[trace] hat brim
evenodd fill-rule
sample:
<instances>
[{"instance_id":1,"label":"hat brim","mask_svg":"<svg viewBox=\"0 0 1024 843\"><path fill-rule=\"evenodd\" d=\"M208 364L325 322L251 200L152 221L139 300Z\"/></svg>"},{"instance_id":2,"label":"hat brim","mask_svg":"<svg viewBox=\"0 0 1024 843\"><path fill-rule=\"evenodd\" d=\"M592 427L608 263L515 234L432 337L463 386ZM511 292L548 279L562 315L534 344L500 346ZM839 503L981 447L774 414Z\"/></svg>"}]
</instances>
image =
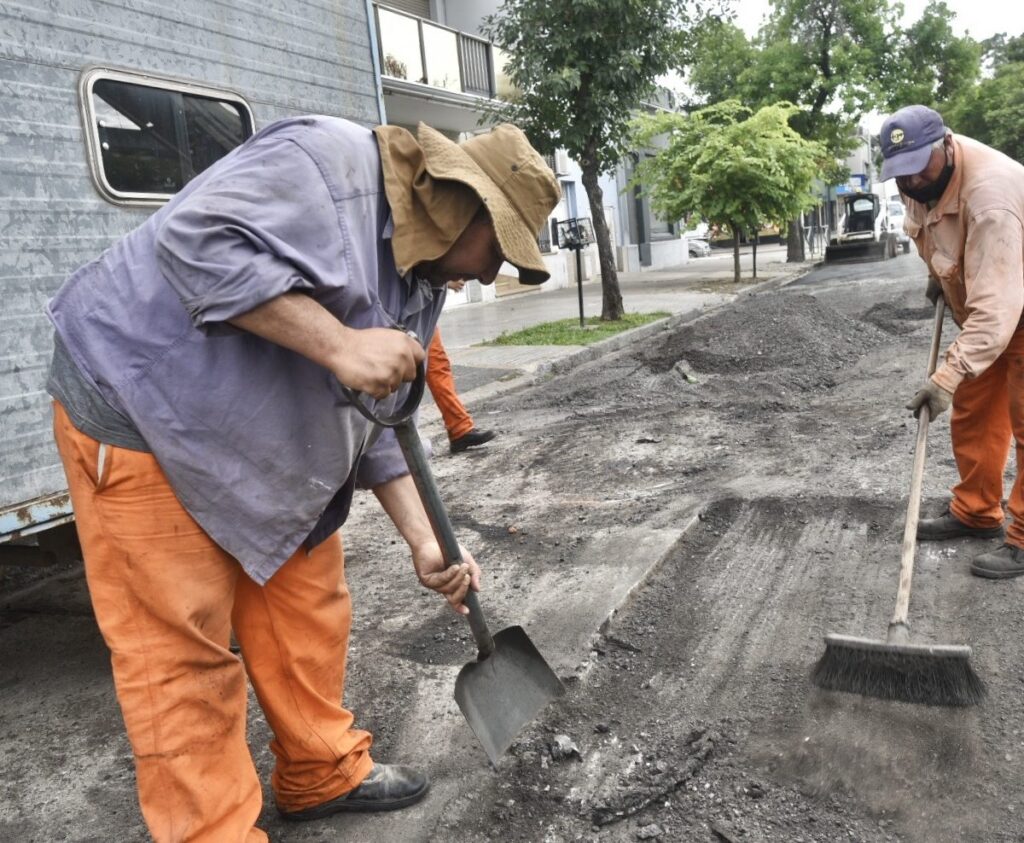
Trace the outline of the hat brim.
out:
<instances>
[{"instance_id":1,"label":"hat brim","mask_svg":"<svg viewBox=\"0 0 1024 843\"><path fill-rule=\"evenodd\" d=\"M929 144L921 148L901 152L883 161L881 176L883 181L895 178L917 175L927 167L931 156L932 146Z\"/></svg>"},{"instance_id":2,"label":"hat brim","mask_svg":"<svg viewBox=\"0 0 1024 843\"><path fill-rule=\"evenodd\" d=\"M456 181L466 185L479 196L488 210L502 256L519 271L519 282L528 285L537 285L549 280L550 276L537 243L537 236L528 226L501 189L460 146L426 124L420 124L417 138L425 154L425 168L433 178Z\"/></svg>"}]
</instances>

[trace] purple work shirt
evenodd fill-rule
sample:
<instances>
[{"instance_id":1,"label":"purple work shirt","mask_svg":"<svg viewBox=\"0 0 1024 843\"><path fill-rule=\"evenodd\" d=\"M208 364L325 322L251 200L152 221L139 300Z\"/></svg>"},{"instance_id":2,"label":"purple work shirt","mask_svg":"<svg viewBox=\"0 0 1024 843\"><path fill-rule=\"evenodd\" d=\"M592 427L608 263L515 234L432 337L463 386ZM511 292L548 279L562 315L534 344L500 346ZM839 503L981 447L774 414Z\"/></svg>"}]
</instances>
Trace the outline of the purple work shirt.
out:
<instances>
[{"instance_id":1,"label":"purple work shirt","mask_svg":"<svg viewBox=\"0 0 1024 843\"><path fill-rule=\"evenodd\" d=\"M165 206L94 261L73 274L49 303L49 315L74 362L103 397L135 424L161 466L181 503L218 545L235 557L254 580L264 584L314 531L320 539L339 527L347 512L346 482L354 470L357 485L368 489L409 471L391 430L380 434L346 401L332 373L298 354L229 325L228 321L288 291L304 291L352 329L402 325L424 339L431 336L445 296L419 280L398 275L390 248L391 221L375 137L371 131L340 119L316 116L290 119L270 125L193 180ZM404 391L376 404L379 414L393 411Z\"/></svg>"}]
</instances>

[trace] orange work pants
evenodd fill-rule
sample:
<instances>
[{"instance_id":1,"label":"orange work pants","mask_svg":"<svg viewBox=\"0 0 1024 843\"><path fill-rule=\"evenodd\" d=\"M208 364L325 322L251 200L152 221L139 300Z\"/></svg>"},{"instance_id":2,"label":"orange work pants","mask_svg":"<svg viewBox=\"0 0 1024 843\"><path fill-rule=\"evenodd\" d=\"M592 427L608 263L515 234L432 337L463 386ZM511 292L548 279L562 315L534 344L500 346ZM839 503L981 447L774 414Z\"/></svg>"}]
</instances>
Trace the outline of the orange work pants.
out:
<instances>
[{"instance_id":1,"label":"orange work pants","mask_svg":"<svg viewBox=\"0 0 1024 843\"><path fill-rule=\"evenodd\" d=\"M986 528L997 526L1005 520L1002 505L1003 479L1012 439L1016 442L1017 472L1007 505L1013 520L1007 530L1006 542L1024 548L1024 479L1020 473L1024 461L1024 330L1018 330L1004 352L978 378L963 381L954 393L951 420L952 445L961 481L952 489L953 497L950 507L952 514L970 526Z\"/></svg>"},{"instance_id":2,"label":"orange work pants","mask_svg":"<svg viewBox=\"0 0 1024 843\"><path fill-rule=\"evenodd\" d=\"M332 799L356 787L371 769L370 734L352 728L353 716L341 707L351 610L344 574L341 542L338 534L311 551L298 550L263 588L247 577L238 562L218 547L181 506L153 455L101 444L74 428L60 403L54 403L54 433L67 477L83 553L88 587L99 627L111 652L115 687L135 759L139 801L149 830L156 843L255 843L269 838L254 826L262 807L260 782L246 743L247 672L274 736L271 746L276 762L271 781L278 805L286 810L300 810ZM228 649L232 627L240 645L245 664Z\"/></svg>"},{"instance_id":3,"label":"orange work pants","mask_svg":"<svg viewBox=\"0 0 1024 843\"><path fill-rule=\"evenodd\" d=\"M450 360L443 346L439 327L435 329L433 337L428 348L428 358L426 374L426 383L440 412L450 440L456 439L470 432L474 426L473 420L456 393Z\"/></svg>"}]
</instances>

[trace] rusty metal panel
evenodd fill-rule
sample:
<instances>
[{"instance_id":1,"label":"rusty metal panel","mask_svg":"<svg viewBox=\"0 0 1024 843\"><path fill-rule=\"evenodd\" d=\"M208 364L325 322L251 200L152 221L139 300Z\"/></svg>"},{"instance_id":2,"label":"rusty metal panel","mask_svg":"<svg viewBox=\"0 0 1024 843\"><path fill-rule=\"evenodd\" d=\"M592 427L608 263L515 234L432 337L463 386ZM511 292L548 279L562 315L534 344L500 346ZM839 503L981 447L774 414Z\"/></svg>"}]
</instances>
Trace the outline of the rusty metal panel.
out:
<instances>
[{"instance_id":1,"label":"rusty metal panel","mask_svg":"<svg viewBox=\"0 0 1024 843\"><path fill-rule=\"evenodd\" d=\"M91 182L77 96L78 79L86 67L100 65L180 78L240 93L251 106L258 128L278 118L301 113L333 114L370 126L380 122L365 0L180 0L176 2L71 0L16 0L0 4L0 200L0 520L0 541L21 530L66 517L65 481L50 435L50 400L44 389L53 336L44 312L45 303L73 269L99 255L112 241L140 223L151 210L117 207L102 199Z\"/></svg>"}]
</instances>

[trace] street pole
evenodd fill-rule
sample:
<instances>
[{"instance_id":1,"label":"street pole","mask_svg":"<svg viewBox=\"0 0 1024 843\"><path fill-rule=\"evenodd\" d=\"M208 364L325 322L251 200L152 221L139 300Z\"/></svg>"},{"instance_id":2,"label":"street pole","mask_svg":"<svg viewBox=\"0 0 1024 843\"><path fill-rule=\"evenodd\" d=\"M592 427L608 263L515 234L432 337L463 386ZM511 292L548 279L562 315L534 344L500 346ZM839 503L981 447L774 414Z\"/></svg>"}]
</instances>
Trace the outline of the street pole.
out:
<instances>
[{"instance_id":1,"label":"street pole","mask_svg":"<svg viewBox=\"0 0 1024 843\"><path fill-rule=\"evenodd\" d=\"M574 249L576 256L576 277L578 290L579 312L580 328L585 328L584 313L584 309L582 283L582 275L581 248L578 247Z\"/></svg>"}]
</instances>

